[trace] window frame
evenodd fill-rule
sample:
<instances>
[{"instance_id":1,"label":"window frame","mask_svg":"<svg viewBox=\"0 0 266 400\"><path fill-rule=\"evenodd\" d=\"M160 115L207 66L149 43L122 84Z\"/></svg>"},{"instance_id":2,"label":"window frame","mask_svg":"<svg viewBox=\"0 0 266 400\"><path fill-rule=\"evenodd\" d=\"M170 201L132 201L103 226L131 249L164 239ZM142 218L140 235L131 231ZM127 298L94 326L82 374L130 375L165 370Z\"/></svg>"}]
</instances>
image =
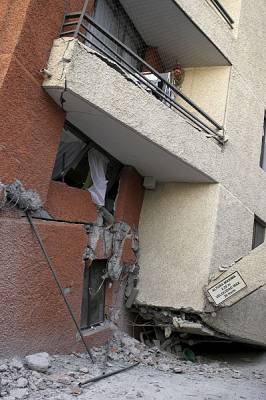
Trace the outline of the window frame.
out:
<instances>
[{"instance_id":1,"label":"window frame","mask_svg":"<svg viewBox=\"0 0 266 400\"><path fill-rule=\"evenodd\" d=\"M81 311L80 324L81 330L87 330L99 325L105 322L106 292L106 279L103 281L97 290L93 295L90 291L92 284L93 275L93 271L98 267L99 268L97 264L101 264L102 269L107 268L107 260L99 259L94 259L90 265L88 261L85 261L83 277L82 299L81 306ZM101 310L99 310L99 315L101 315L98 320L93 322L90 315L91 306L91 302L96 295L101 294L101 300L98 305L100 304Z\"/></svg>"},{"instance_id":2,"label":"window frame","mask_svg":"<svg viewBox=\"0 0 266 400\"><path fill-rule=\"evenodd\" d=\"M261 169L266 172L266 148L265 150L266 142L266 112L265 110L264 118L263 129L263 133L261 142L261 146L260 161L259 165ZM265 162L265 167L264 165Z\"/></svg>"},{"instance_id":3,"label":"window frame","mask_svg":"<svg viewBox=\"0 0 266 400\"><path fill-rule=\"evenodd\" d=\"M265 235L266 227L266 223L260 219L257 215L254 215L253 231L252 242L252 250L259 246L265 242ZM258 225L264 229L263 236L263 241L258 244L256 242L256 226L258 226Z\"/></svg>"}]
</instances>

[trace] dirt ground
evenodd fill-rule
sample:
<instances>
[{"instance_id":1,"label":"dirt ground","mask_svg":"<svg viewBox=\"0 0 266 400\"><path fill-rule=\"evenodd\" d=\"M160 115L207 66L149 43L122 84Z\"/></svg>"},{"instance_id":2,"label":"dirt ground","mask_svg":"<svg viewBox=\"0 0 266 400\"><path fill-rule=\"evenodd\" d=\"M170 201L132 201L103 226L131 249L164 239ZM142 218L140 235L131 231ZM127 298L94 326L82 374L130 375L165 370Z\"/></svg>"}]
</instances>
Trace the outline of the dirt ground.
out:
<instances>
[{"instance_id":1,"label":"dirt ground","mask_svg":"<svg viewBox=\"0 0 266 400\"><path fill-rule=\"evenodd\" d=\"M90 399L97 400L125 400L129 399L158 400L184 400L188 399L209 400L223 399L228 400L244 399L251 400L266 400L266 353L259 350L252 350L241 347L222 347L219 343L215 347L196 350L197 357L195 362L181 360L171 354L163 352L155 348L148 348L131 338L125 337L119 342L111 343L108 349L108 357L106 357L106 348L94 349L93 353L97 360L93 365L87 354L54 355L50 356L51 366L46 372L37 372L24 365L22 360L16 358L11 360L0 360L1 396L4 400L26 399L39 400L49 399L54 400L71 400L75 399L84 400ZM127 371L82 387L81 393L77 393L77 383L102 374L104 369L106 373L134 363L139 361L139 365Z\"/></svg>"}]
</instances>

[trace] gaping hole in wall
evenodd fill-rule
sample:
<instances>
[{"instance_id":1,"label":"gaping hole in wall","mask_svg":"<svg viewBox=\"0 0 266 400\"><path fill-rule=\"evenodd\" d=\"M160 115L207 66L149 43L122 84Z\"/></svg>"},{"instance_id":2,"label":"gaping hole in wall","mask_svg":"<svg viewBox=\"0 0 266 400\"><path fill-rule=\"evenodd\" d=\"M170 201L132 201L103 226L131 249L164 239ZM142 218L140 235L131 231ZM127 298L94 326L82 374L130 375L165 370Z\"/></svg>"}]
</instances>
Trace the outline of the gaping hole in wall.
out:
<instances>
[{"instance_id":1,"label":"gaping hole in wall","mask_svg":"<svg viewBox=\"0 0 266 400\"><path fill-rule=\"evenodd\" d=\"M62 182L70 186L81 189L90 191L93 201L99 206L103 206L107 208L109 212L113 212L119 184L119 175L122 164L92 141L84 134L70 123L66 121L62 134L52 176L53 180Z\"/></svg>"},{"instance_id":2,"label":"gaping hole in wall","mask_svg":"<svg viewBox=\"0 0 266 400\"><path fill-rule=\"evenodd\" d=\"M90 266L86 262L84 270L83 293L82 299L81 320L81 329L87 329L94 326L104 322L105 318L105 280L104 276L106 272L106 260L94 260Z\"/></svg>"},{"instance_id":3,"label":"gaping hole in wall","mask_svg":"<svg viewBox=\"0 0 266 400\"><path fill-rule=\"evenodd\" d=\"M253 230L252 249L253 249L257 247L263 243L265 239L265 230L266 224L262 221L256 216L255 215L254 222Z\"/></svg>"}]
</instances>

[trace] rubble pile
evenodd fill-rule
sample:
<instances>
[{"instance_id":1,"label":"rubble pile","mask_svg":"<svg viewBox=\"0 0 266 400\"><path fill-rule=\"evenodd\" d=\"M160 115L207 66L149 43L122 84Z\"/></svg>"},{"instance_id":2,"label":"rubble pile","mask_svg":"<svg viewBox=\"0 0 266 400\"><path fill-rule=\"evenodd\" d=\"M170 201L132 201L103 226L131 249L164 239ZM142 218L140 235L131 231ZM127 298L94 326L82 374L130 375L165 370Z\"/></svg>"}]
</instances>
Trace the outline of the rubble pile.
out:
<instances>
[{"instance_id":1,"label":"rubble pile","mask_svg":"<svg viewBox=\"0 0 266 400\"><path fill-rule=\"evenodd\" d=\"M193 363L189 361L182 360L178 357L154 346L149 347L117 330L108 346L91 349L97 363L93 364L88 355L75 353L68 355L56 355L50 356L46 353L40 353L27 356L23 359L17 358L10 360L0 360L0 397L4 400L29 399L42 400L46 398L62 400L69 399L74 399L77 394L75 389L80 382L102 374L108 372L122 368L137 362L141 364L140 368L152 368L165 373L176 374L184 374L188 376L197 376L202 375L209 378L216 376L225 378L229 376L236 379L243 379L243 374L224 363L217 362L210 364L206 364L199 360ZM262 379L261 375L256 379Z\"/></svg>"}]
</instances>

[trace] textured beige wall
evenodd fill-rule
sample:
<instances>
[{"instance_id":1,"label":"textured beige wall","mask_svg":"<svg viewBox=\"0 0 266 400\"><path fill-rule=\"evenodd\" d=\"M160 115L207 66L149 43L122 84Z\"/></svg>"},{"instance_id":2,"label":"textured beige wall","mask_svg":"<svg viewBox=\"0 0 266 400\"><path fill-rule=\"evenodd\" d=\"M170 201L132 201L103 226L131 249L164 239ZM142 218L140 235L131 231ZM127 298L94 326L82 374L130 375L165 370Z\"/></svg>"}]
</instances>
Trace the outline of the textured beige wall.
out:
<instances>
[{"instance_id":1,"label":"textured beige wall","mask_svg":"<svg viewBox=\"0 0 266 400\"><path fill-rule=\"evenodd\" d=\"M229 14L233 19L235 24L234 27L237 26L240 18L241 6L241 1L243 0L221 0L221 4L222 4Z\"/></svg>"},{"instance_id":2,"label":"textured beige wall","mask_svg":"<svg viewBox=\"0 0 266 400\"><path fill-rule=\"evenodd\" d=\"M256 291L236 304L228 308L219 309L216 314L203 314L202 317L207 324L219 332L220 332L242 341L260 345L266 346L266 331L265 326L266 322L266 288L264 287Z\"/></svg>"},{"instance_id":3,"label":"textured beige wall","mask_svg":"<svg viewBox=\"0 0 266 400\"><path fill-rule=\"evenodd\" d=\"M225 114L227 97L230 75L230 67L208 67L204 68L189 68L185 69L185 78L182 87L182 92L192 100L216 121L220 124L223 125ZM191 112L199 117L200 115L191 108L190 109ZM184 104L184 102L180 104Z\"/></svg>"},{"instance_id":4,"label":"textured beige wall","mask_svg":"<svg viewBox=\"0 0 266 400\"><path fill-rule=\"evenodd\" d=\"M220 267L226 267L230 265L239 258L248 254L251 249L253 232L254 214L236 197L221 185L219 185L219 196L216 219L211 261L210 266L210 275L212 276L218 273Z\"/></svg>"},{"instance_id":5,"label":"textured beige wall","mask_svg":"<svg viewBox=\"0 0 266 400\"><path fill-rule=\"evenodd\" d=\"M240 274L247 286L232 296L227 299L218 306L221 307L226 307L231 306L236 303L240 300L256 290L266 285L266 244L265 242L253 250L246 256L245 256L228 269L226 272L220 273L218 277L210 282L206 289L209 289L236 271Z\"/></svg>"},{"instance_id":6,"label":"textured beige wall","mask_svg":"<svg viewBox=\"0 0 266 400\"><path fill-rule=\"evenodd\" d=\"M170 184L161 184L153 191L146 191L140 221L140 241L141 245L140 256L140 273L138 302L144 303L155 306L170 307L202 311L204 307L204 296L202 288L208 281L217 203L218 199L218 185L206 184Z\"/></svg>"}]
</instances>

